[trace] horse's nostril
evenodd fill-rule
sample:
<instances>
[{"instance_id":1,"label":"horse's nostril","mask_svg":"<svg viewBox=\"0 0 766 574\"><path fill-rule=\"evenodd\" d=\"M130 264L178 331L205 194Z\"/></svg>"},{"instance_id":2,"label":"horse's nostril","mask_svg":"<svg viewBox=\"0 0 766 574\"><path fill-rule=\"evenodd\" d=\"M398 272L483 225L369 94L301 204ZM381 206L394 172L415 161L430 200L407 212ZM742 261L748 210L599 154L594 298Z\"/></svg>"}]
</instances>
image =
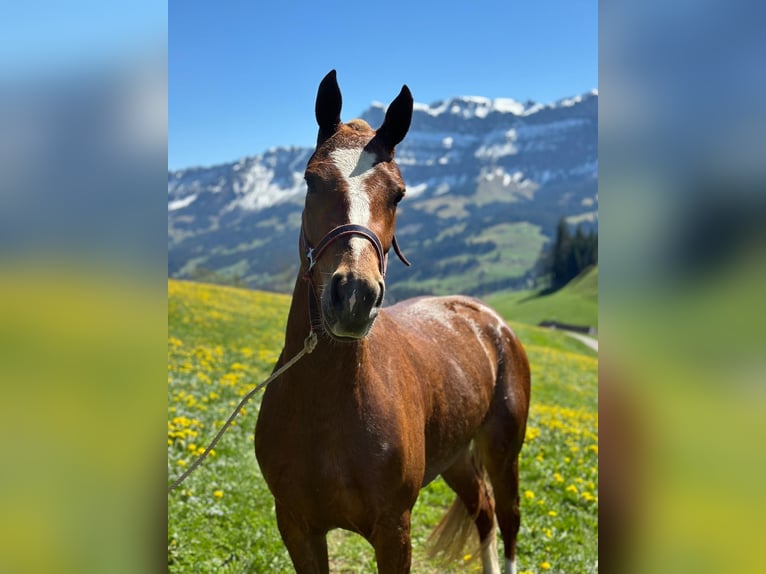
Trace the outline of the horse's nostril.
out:
<instances>
[{"instance_id":1,"label":"horse's nostril","mask_svg":"<svg viewBox=\"0 0 766 574\"><path fill-rule=\"evenodd\" d=\"M330 299L333 306L336 310L340 311L342 307L344 298L343 294L344 286L347 282L341 274L335 274L332 278L330 288Z\"/></svg>"},{"instance_id":2,"label":"horse's nostril","mask_svg":"<svg viewBox=\"0 0 766 574\"><path fill-rule=\"evenodd\" d=\"M385 289L385 285L383 281L378 281L378 296L375 302L374 307L379 308L382 306L384 297Z\"/></svg>"}]
</instances>

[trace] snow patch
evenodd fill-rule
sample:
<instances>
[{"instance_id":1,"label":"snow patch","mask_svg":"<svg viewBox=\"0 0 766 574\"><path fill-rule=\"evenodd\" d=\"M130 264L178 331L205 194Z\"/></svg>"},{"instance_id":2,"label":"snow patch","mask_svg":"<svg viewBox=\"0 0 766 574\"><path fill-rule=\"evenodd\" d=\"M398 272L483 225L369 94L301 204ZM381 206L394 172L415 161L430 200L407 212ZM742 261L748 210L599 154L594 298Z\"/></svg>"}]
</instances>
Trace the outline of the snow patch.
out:
<instances>
[{"instance_id":1,"label":"snow patch","mask_svg":"<svg viewBox=\"0 0 766 574\"><path fill-rule=\"evenodd\" d=\"M193 194L184 198L172 201L168 203L168 211L175 211L187 207L197 199L198 194Z\"/></svg>"},{"instance_id":2,"label":"snow patch","mask_svg":"<svg viewBox=\"0 0 766 574\"><path fill-rule=\"evenodd\" d=\"M544 104L530 101L524 103L510 98L496 98L492 99L479 96L463 96L428 104L415 102L413 106L413 111L424 113L434 117L447 113L468 119L475 118L485 119L490 113L509 114L522 117L532 115L544 109L553 109L561 107L571 107L582 102L586 97L598 95L598 90L594 89L584 94L569 98L565 98L553 103ZM373 102L372 108L384 107L377 102Z\"/></svg>"},{"instance_id":3,"label":"snow patch","mask_svg":"<svg viewBox=\"0 0 766 574\"><path fill-rule=\"evenodd\" d=\"M227 212L237 209L256 211L284 202L303 193L305 189L302 172L294 172L289 186L284 186L274 182L274 170L260 163L256 162L232 184L232 188L237 198L226 206L223 211Z\"/></svg>"},{"instance_id":4,"label":"snow patch","mask_svg":"<svg viewBox=\"0 0 766 574\"><path fill-rule=\"evenodd\" d=\"M406 196L409 198L416 197L422 194L428 187L428 183L423 183L416 185L407 187Z\"/></svg>"},{"instance_id":5,"label":"snow patch","mask_svg":"<svg viewBox=\"0 0 766 574\"><path fill-rule=\"evenodd\" d=\"M511 113L515 115L520 115L524 114L525 110L524 104L509 98L496 98L493 102L493 110L502 113Z\"/></svg>"}]
</instances>

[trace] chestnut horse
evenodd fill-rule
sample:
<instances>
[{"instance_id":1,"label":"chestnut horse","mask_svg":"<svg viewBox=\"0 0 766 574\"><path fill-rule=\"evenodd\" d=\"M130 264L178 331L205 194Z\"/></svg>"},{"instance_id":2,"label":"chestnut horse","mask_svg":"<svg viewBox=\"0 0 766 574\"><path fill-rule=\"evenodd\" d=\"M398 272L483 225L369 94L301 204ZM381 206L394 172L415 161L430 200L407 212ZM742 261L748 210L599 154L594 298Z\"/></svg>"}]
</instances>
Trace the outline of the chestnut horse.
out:
<instances>
[{"instance_id":1,"label":"chestnut horse","mask_svg":"<svg viewBox=\"0 0 766 574\"><path fill-rule=\"evenodd\" d=\"M268 387L263 397L255 434L255 455L274 498L278 527L297 573L329 573L326 533L338 527L361 534L374 548L379 573L409 573L411 562L410 517L420 489L440 474L458 496L435 532L437 551L460 551L468 533L478 531L484 573L500 574L495 524L504 542L505 573L516 573L515 546L520 523L518 484L518 456L524 439L530 396L530 367L520 342L502 318L479 301L465 297L423 297L383 308L384 276L390 247L405 261L394 238L397 203L405 196L405 187L393 151L409 129L414 101L406 85L390 106L381 127L375 132L365 121L340 122L341 96L333 69L320 84L315 108L319 129L317 147L305 170L307 188L300 241L301 270L294 290L279 367L301 350L311 330L319 335L316 348Z\"/></svg>"}]
</instances>

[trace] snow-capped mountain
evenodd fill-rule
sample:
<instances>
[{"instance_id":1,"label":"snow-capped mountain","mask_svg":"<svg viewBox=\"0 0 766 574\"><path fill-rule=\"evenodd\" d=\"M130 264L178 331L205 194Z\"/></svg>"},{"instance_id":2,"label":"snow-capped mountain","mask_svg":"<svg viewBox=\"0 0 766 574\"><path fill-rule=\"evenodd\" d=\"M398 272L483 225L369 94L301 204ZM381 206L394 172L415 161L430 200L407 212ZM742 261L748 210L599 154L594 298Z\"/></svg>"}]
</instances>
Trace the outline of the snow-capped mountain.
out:
<instances>
[{"instance_id":1,"label":"snow-capped mountain","mask_svg":"<svg viewBox=\"0 0 766 574\"><path fill-rule=\"evenodd\" d=\"M415 103L411 129L395 155L408 188L399 210L397 237L414 266L408 270L391 264L388 283L392 299L423 292L483 292L520 285L527 281L543 246L552 235L560 216L597 226L597 91L545 105L502 98L458 97L428 105ZM313 148L278 148L228 164L170 172L168 192L169 274L176 277L202 277L212 273L240 279L256 288L289 291L298 268L297 241L305 188L302 175ZM376 102L360 116L375 128L382 123L385 107Z\"/></svg>"}]
</instances>

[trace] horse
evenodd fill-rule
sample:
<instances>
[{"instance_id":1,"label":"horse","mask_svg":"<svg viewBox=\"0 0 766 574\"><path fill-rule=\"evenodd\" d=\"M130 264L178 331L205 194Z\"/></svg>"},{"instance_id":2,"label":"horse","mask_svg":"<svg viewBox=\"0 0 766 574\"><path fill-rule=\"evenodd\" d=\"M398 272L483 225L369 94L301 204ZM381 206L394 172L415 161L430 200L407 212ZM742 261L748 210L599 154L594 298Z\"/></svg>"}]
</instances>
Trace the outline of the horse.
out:
<instances>
[{"instance_id":1,"label":"horse","mask_svg":"<svg viewBox=\"0 0 766 574\"><path fill-rule=\"evenodd\" d=\"M316 347L267 387L262 399L254 437L256 458L275 501L277 526L297 573L329 573L326 533L339 527L359 534L373 546L379 573L405 573L411 570L411 513L421 488L440 475L457 496L432 535L434 552L443 557L460 552L471 531L477 532L484 573L500 574L496 526L503 540L506 574L516 573L516 538L520 526L518 460L524 439L530 398L530 368L520 340L499 315L478 300L464 296L412 298L384 308L385 274L391 247L407 263L394 237L397 206L407 190L393 155L412 123L413 98L406 84L388 108L381 126L375 131L364 120L340 121L342 98L334 69L320 82L316 100L317 144L304 172L307 188L299 240L300 268L287 321L284 346L275 370L301 350L310 334L317 334Z\"/></svg>"}]
</instances>

